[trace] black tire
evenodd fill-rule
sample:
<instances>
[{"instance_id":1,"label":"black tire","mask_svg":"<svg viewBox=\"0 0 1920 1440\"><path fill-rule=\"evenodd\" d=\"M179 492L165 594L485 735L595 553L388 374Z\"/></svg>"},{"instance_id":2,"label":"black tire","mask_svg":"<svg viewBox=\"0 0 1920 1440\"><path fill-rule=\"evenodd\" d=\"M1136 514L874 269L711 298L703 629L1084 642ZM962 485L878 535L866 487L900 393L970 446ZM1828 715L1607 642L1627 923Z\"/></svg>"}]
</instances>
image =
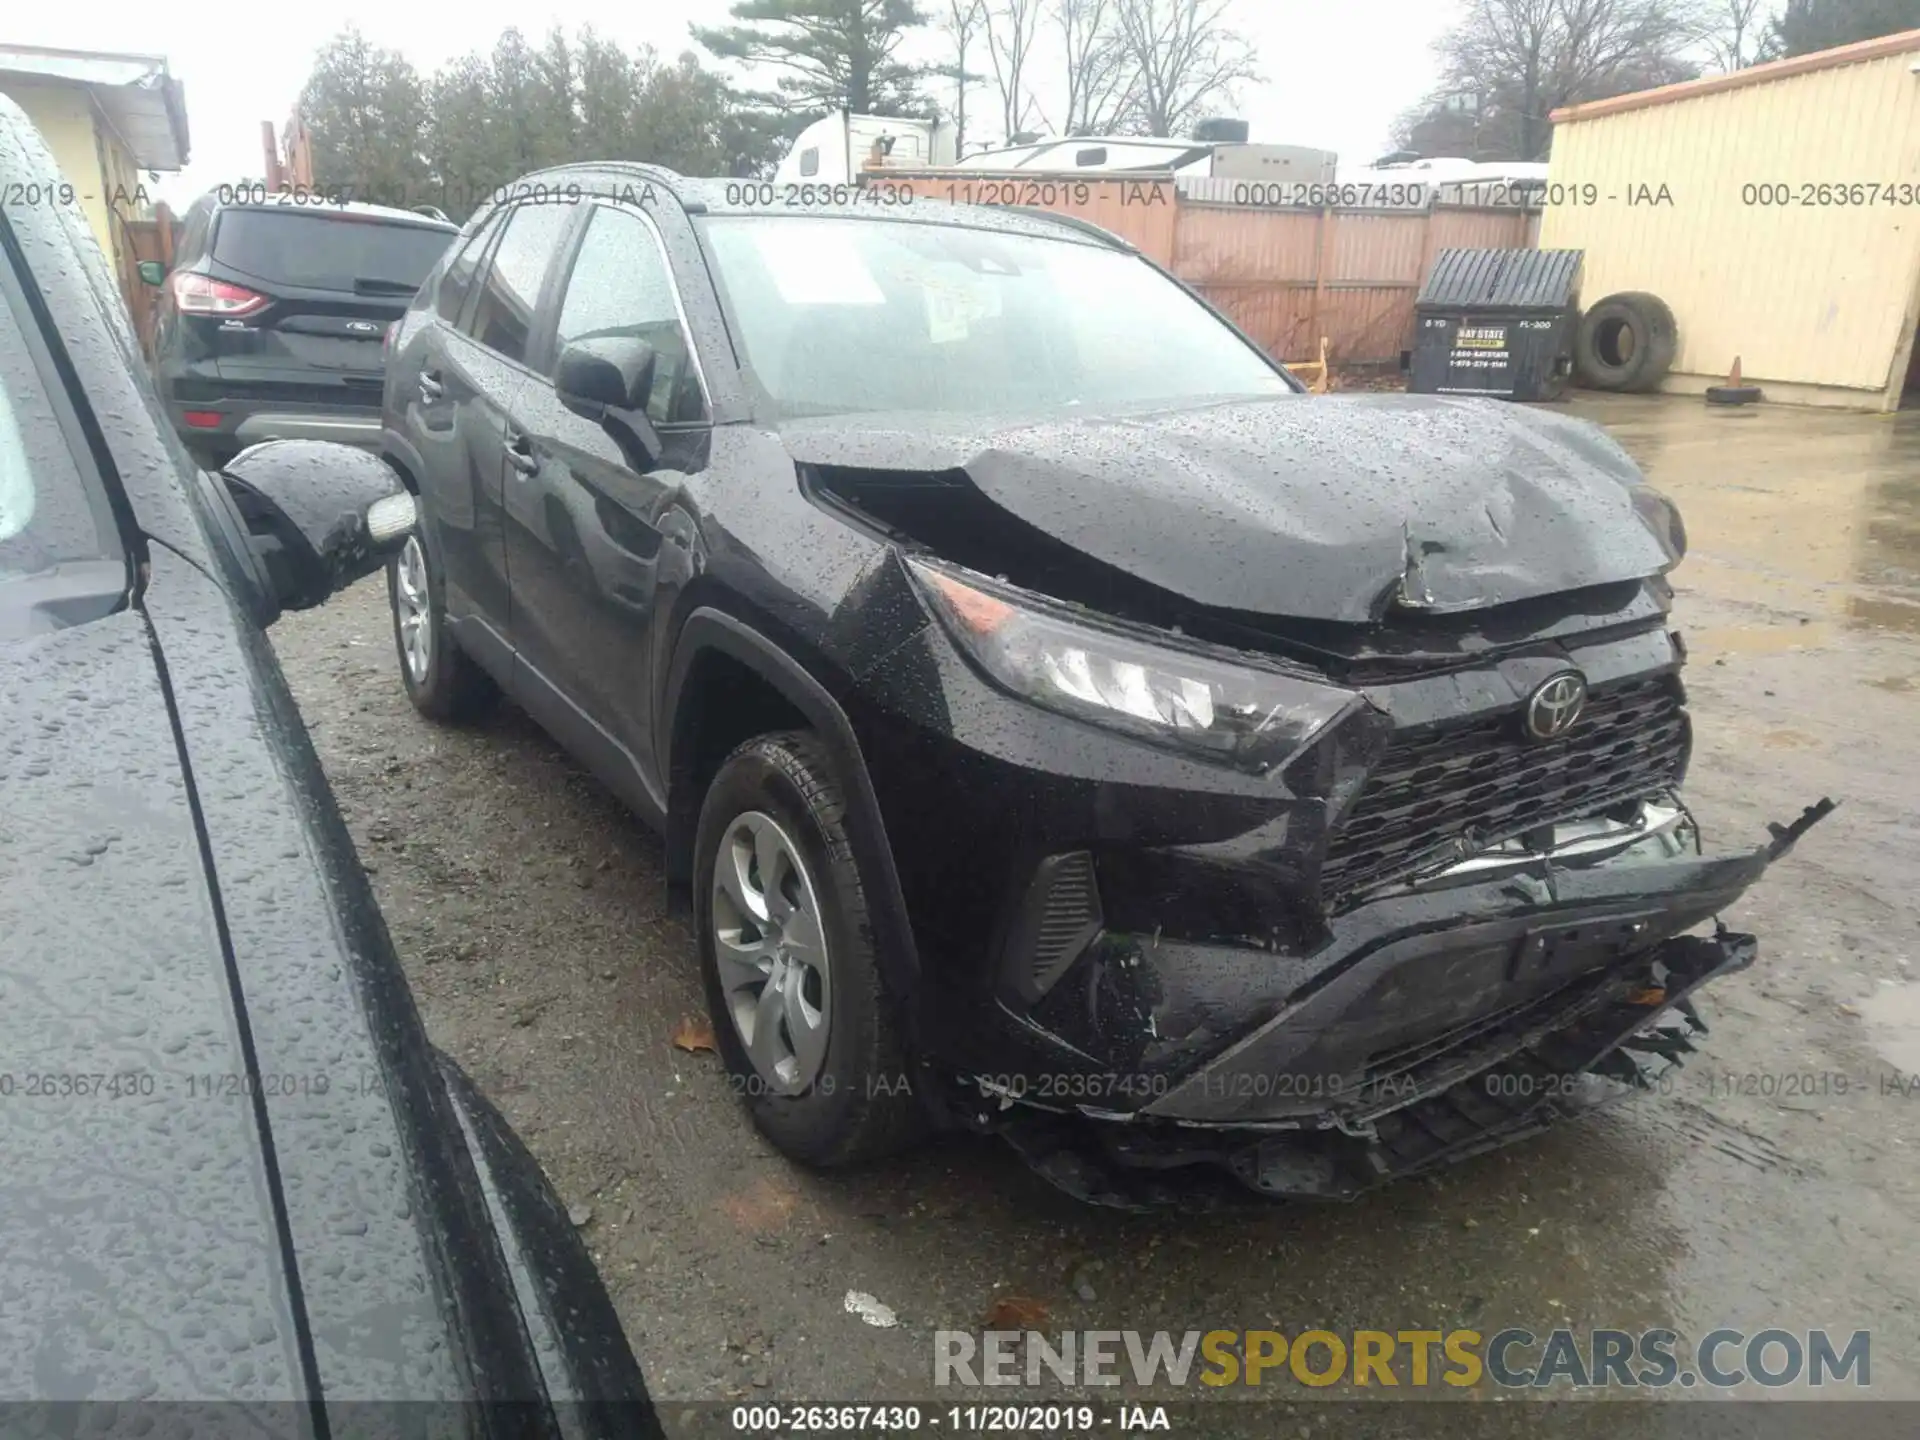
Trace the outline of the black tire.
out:
<instances>
[{"instance_id":1,"label":"black tire","mask_svg":"<svg viewBox=\"0 0 1920 1440\"><path fill-rule=\"evenodd\" d=\"M817 737L807 732L783 732L758 736L736 748L718 770L704 797L695 837L694 901L701 966L717 1048L758 1129L787 1157L821 1169L851 1166L896 1153L913 1143L924 1130L924 1111L908 1085L908 1067L894 1005L881 980L863 884L847 833L844 792L832 758ZM831 983L823 1008L828 1021L825 1053L817 1074L798 1094L778 1094L754 1065L727 1002L716 954L714 879L721 841L752 811L770 817L794 841L811 881L827 949Z\"/></svg>"},{"instance_id":2,"label":"black tire","mask_svg":"<svg viewBox=\"0 0 1920 1440\"><path fill-rule=\"evenodd\" d=\"M1708 405L1741 406L1759 402L1762 398L1762 389L1757 386L1743 384L1738 386L1723 385L1708 387L1704 393Z\"/></svg>"},{"instance_id":3,"label":"black tire","mask_svg":"<svg viewBox=\"0 0 1920 1440\"><path fill-rule=\"evenodd\" d=\"M460 648L447 627L444 606L444 584L434 549L417 530L386 565L390 612L400 674L408 699L421 715L441 723L461 723L479 718L494 704L498 693L494 681ZM403 568L410 563L409 549L417 548L427 601L423 619L428 635L427 658L424 674L415 674L403 632L403 608L410 608L403 598Z\"/></svg>"},{"instance_id":4,"label":"black tire","mask_svg":"<svg viewBox=\"0 0 1920 1440\"><path fill-rule=\"evenodd\" d=\"M1575 338L1574 357L1576 374L1581 384L1593 389L1625 393L1644 393L1654 390L1670 370L1677 351L1677 327L1670 308L1657 296L1644 292L1623 292L1604 298L1582 314Z\"/></svg>"}]
</instances>

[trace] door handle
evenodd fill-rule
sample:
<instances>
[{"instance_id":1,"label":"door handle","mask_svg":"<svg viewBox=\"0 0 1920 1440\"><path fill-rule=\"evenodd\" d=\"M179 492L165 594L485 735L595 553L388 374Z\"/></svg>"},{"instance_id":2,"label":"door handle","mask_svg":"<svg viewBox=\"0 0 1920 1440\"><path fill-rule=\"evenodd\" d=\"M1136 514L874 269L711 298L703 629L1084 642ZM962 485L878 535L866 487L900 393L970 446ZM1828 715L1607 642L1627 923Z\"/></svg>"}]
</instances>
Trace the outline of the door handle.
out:
<instances>
[{"instance_id":1,"label":"door handle","mask_svg":"<svg viewBox=\"0 0 1920 1440\"><path fill-rule=\"evenodd\" d=\"M444 387L436 372L430 371L422 371L418 378L419 391L423 400L431 401L441 398L444 393Z\"/></svg>"},{"instance_id":2,"label":"door handle","mask_svg":"<svg viewBox=\"0 0 1920 1440\"><path fill-rule=\"evenodd\" d=\"M532 455L528 438L524 433L509 432L506 445L506 456L510 465L523 474L532 474L538 469L539 461Z\"/></svg>"}]
</instances>

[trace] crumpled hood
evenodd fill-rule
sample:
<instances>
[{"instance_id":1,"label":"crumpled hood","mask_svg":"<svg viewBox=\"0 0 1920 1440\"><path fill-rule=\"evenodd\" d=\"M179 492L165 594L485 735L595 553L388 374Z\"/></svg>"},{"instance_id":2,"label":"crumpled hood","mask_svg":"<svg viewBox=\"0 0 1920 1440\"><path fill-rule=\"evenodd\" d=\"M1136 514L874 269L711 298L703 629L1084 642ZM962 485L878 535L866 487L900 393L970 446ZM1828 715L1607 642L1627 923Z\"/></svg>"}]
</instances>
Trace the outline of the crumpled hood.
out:
<instances>
[{"instance_id":1,"label":"crumpled hood","mask_svg":"<svg viewBox=\"0 0 1920 1440\"><path fill-rule=\"evenodd\" d=\"M1354 623L1378 619L1393 601L1430 612L1460 611L1660 573L1678 561L1683 543L1670 510L1620 447L1592 423L1496 401L1424 396L1370 395L1233 402L1211 406L998 425L964 417L875 415L793 421L781 426L782 439L799 462L883 470L960 471L997 506L1059 540L1196 604L1252 613Z\"/></svg>"}]
</instances>

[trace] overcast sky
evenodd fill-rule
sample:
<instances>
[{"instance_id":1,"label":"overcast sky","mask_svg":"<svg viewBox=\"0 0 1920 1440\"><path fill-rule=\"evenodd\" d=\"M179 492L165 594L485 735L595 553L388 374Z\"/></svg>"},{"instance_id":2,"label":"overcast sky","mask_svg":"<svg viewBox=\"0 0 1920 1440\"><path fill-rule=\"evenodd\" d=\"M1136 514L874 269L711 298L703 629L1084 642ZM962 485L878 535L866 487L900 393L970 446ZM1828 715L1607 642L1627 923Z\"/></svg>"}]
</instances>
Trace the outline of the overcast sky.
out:
<instances>
[{"instance_id":1,"label":"overcast sky","mask_svg":"<svg viewBox=\"0 0 1920 1440\"><path fill-rule=\"evenodd\" d=\"M424 72L469 49L490 47L498 32L515 24L536 41L556 19L570 30L589 22L603 35L630 45L649 43L670 56L693 46L687 25L725 20L727 0L651 0L641 5L601 0L566 0L545 12L502 0L465 0L456 6L398 4L391 0L326 0L193 11L194 19L150 0L83 0L33 5L21 1L6 26L9 43L162 54L185 87L193 152L187 172L163 179L158 192L178 209L208 187L261 174L259 121L287 116L316 50L342 28L355 23L374 44L400 50ZM1237 0L1240 27L1254 44L1266 79L1243 92L1237 112L1251 122L1253 140L1334 149L1348 160L1370 160L1386 148L1393 117L1425 90L1433 75L1430 44L1457 12L1457 0ZM973 92L971 114L991 113L995 105L988 86Z\"/></svg>"}]
</instances>

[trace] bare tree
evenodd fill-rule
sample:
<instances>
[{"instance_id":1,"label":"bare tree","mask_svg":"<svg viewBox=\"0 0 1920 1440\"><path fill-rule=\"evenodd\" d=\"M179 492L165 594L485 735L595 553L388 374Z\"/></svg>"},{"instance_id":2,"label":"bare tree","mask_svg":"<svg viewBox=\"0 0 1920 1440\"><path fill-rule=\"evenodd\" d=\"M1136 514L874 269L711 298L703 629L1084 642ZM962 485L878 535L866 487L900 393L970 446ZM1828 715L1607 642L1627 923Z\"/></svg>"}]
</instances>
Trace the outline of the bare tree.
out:
<instances>
[{"instance_id":1,"label":"bare tree","mask_svg":"<svg viewBox=\"0 0 1920 1440\"><path fill-rule=\"evenodd\" d=\"M1702 16L1703 41L1709 54L1722 71L1731 72L1754 64L1766 39L1769 18L1767 0L1717 0Z\"/></svg>"},{"instance_id":2,"label":"bare tree","mask_svg":"<svg viewBox=\"0 0 1920 1440\"><path fill-rule=\"evenodd\" d=\"M1064 67L1065 120L1057 132L1064 135L1097 135L1118 130L1137 102L1138 71L1129 58L1117 28L1117 0L1055 0L1049 16L1057 30Z\"/></svg>"},{"instance_id":3,"label":"bare tree","mask_svg":"<svg viewBox=\"0 0 1920 1440\"><path fill-rule=\"evenodd\" d=\"M940 73L953 80L956 88L955 119L956 136L955 153L958 158L965 155L967 96L972 83L984 77L967 69L968 54L975 41L982 36L987 17L985 0L947 0L947 12L940 22L940 29L953 47L953 61L950 68L942 68Z\"/></svg>"},{"instance_id":4,"label":"bare tree","mask_svg":"<svg viewBox=\"0 0 1920 1440\"><path fill-rule=\"evenodd\" d=\"M1023 129L1032 106L1028 71L1044 0L990 0L985 10L984 26L987 48L1002 108L1004 135L1008 142Z\"/></svg>"},{"instance_id":5,"label":"bare tree","mask_svg":"<svg viewBox=\"0 0 1920 1440\"><path fill-rule=\"evenodd\" d=\"M1130 122L1147 134L1164 137L1189 129L1193 122L1230 103L1237 83L1259 78L1251 49L1235 28L1229 16L1233 0L1111 0L1115 7L1115 33L1126 66L1134 72L1135 93Z\"/></svg>"},{"instance_id":6,"label":"bare tree","mask_svg":"<svg viewBox=\"0 0 1920 1440\"><path fill-rule=\"evenodd\" d=\"M1691 0L1471 0L1463 20L1438 42L1444 78L1436 98L1470 92L1485 95L1479 130L1483 138L1496 132L1513 159L1543 159L1551 136L1550 113L1558 107L1673 82L1698 72L1684 58L1699 33L1697 7Z\"/></svg>"}]
</instances>

